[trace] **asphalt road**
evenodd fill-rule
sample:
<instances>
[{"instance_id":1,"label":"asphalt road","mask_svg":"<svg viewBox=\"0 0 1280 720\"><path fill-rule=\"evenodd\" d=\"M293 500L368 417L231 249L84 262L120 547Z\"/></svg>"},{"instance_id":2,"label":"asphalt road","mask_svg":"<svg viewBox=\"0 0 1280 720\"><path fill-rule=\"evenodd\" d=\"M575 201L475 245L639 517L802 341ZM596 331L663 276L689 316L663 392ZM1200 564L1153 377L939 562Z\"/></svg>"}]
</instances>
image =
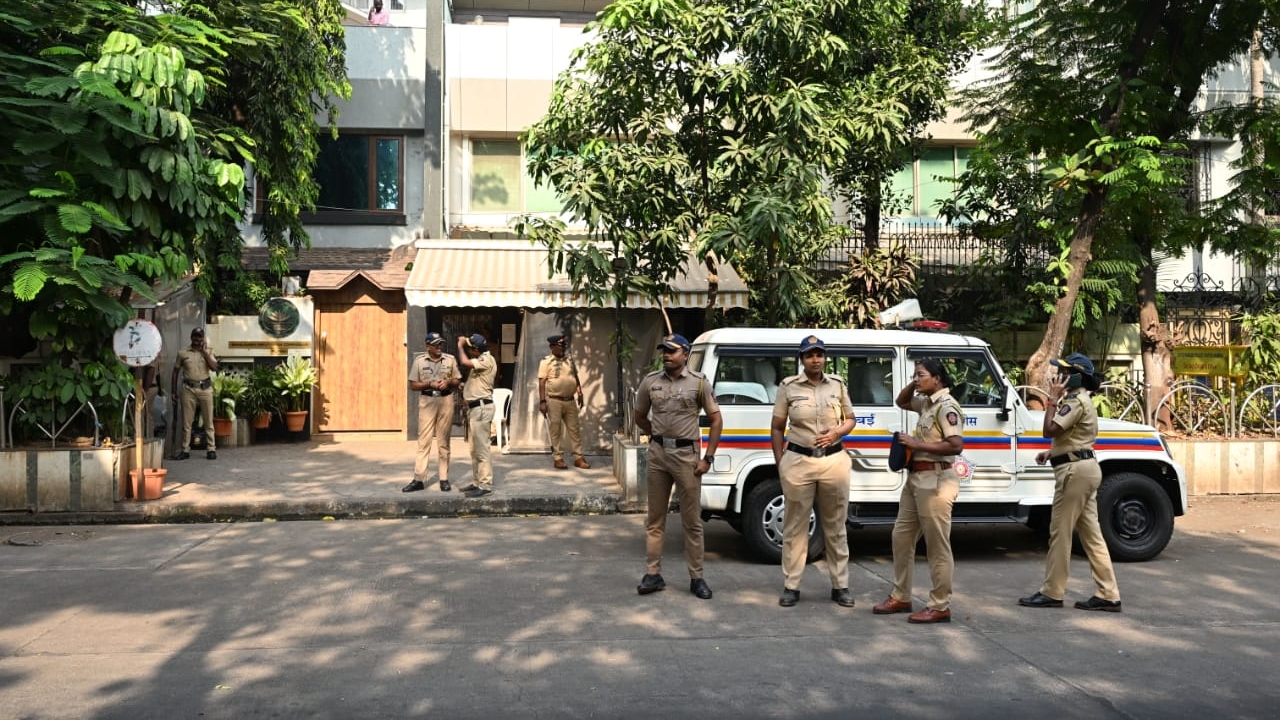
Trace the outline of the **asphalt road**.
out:
<instances>
[{"instance_id":1,"label":"asphalt road","mask_svg":"<svg viewBox=\"0 0 1280 720\"><path fill-rule=\"evenodd\" d=\"M1199 499L1164 554L1154 562L1117 566L1126 611L1120 615L1018 608L1014 600L1039 586L1044 539L1021 527L957 527L955 620L949 625L912 626L902 616L874 617L869 608L888 593L891 564L887 529L853 531L851 580L858 607L845 610L829 601L825 573L810 567L796 608L777 607L781 569L749 561L737 534L721 522L707 523L707 576L716 598L701 602L688 593L675 516L670 517L665 592L640 598L633 589L643 571L642 518L634 515L140 526L0 528L0 718L697 717L837 717L1274 718L1280 699L1277 682L1280 502L1245 498ZM1067 600L1091 594L1086 562L1076 560ZM928 577L921 557L916 578Z\"/></svg>"}]
</instances>

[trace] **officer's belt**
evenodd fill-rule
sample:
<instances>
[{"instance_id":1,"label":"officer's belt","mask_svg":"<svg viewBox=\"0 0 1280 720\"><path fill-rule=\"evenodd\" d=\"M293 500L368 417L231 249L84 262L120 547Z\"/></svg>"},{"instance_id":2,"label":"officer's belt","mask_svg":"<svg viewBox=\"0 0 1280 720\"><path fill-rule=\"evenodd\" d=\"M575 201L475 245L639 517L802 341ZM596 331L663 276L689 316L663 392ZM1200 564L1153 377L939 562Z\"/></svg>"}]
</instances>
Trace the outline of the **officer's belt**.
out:
<instances>
[{"instance_id":1,"label":"officer's belt","mask_svg":"<svg viewBox=\"0 0 1280 720\"><path fill-rule=\"evenodd\" d=\"M466 402L469 409L473 409L482 405L489 404L493 404L493 400L489 398L483 398L481 399L474 400Z\"/></svg>"},{"instance_id":2,"label":"officer's belt","mask_svg":"<svg viewBox=\"0 0 1280 720\"><path fill-rule=\"evenodd\" d=\"M211 380L207 379L203 380L195 381L184 379L182 383L188 387L201 389L205 389L211 387Z\"/></svg>"},{"instance_id":3,"label":"officer's belt","mask_svg":"<svg viewBox=\"0 0 1280 720\"><path fill-rule=\"evenodd\" d=\"M788 442L786 450L810 457L819 458L835 454L844 451L844 445L840 443L824 447L813 447L813 448L801 446Z\"/></svg>"},{"instance_id":4,"label":"officer's belt","mask_svg":"<svg viewBox=\"0 0 1280 720\"><path fill-rule=\"evenodd\" d=\"M425 396L434 397L440 397L449 394L447 391L437 390L431 389L433 390L420 390L421 395Z\"/></svg>"},{"instance_id":5,"label":"officer's belt","mask_svg":"<svg viewBox=\"0 0 1280 720\"><path fill-rule=\"evenodd\" d=\"M1081 450L1073 451L1049 457L1050 464L1055 467L1063 464L1095 458L1095 454L1093 450L1090 449L1086 450Z\"/></svg>"},{"instance_id":6,"label":"officer's belt","mask_svg":"<svg viewBox=\"0 0 1280 720\"><path fill-rule=\"evenodd\" d=\"M692 439L672 438L668 438L658 435L652 435L649 442L659 444L666 448L692 447L696 441Z\"/></svg>"},{"instance_id":7,"label":"officer's belt","mask_svg":"<svg viewBox=\"0 0 1280 720\"><path fill-rule=\"evenodd\" d=\"M551 394L548 394L547 397L554 400L565 401L571 401L574 399L570 396L563 396Z\"/></svg>"}]
</instances>

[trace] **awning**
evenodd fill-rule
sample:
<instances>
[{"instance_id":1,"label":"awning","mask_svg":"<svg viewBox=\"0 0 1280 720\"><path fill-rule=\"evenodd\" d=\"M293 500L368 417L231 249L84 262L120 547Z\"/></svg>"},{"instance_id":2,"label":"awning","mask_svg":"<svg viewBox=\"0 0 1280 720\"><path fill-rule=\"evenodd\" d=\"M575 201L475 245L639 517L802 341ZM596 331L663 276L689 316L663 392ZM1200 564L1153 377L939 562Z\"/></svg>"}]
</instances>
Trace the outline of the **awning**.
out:
<instances>
[{"instance_id":1,"label":"awning","mask_svg":"<svg viewBox=\"0 0 1280 720\"><path fill-rule=\"evenodd\" d=\"M589 306L584 296L575 296L569 278L562 273L549 277L547 250L526 240L428 240L417 242L413 267L405 286L406 299L410 305L424 307L491 307L568 308ZM691 260L684 275L671 283L676 292L663 300L667 308L705 308L707 295L707 270L700 261ZM724 308L747 307L748 291L740 276L727 263L719 265L717 306ZM627 299L627 308L657 308L657 304L633 292Z\"/></svg>"}]
</instances>

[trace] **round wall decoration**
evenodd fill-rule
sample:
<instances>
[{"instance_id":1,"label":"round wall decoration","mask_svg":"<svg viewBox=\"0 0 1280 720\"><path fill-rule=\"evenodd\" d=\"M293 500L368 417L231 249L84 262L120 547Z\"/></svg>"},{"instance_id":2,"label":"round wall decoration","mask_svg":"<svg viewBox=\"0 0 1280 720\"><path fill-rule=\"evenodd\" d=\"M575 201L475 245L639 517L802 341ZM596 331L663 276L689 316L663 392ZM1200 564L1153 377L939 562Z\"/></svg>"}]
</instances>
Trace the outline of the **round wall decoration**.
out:
<instances>
[{"instance_id":1,"label":"round wall decoration","mask_svg":"<svg viewBox=\"0 0 1280 720\"><path fill-rule=\"evenodd\" d=\"M300 316L297 307L287 299L282 297L270 298L261 308L259 315L259 326L268 336L279 339L289 336L298 329L300 322Z\"/></svg>"}]
</instances>

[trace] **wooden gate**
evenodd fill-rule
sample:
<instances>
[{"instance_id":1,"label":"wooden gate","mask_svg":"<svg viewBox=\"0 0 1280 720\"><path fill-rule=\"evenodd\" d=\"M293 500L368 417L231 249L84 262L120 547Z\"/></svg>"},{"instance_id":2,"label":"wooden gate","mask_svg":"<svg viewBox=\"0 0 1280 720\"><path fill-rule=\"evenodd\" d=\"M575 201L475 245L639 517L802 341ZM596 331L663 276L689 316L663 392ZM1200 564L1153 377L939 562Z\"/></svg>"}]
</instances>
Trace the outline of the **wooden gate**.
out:
<instances>
[{"instance_id":1,"label":"wooden gate","mask_svg":"<svg viewBox=\"0 0 1280 720\"><path fill-rule=\"evenodd\" d=\"M315 328L319 379L313 404L315 415L312 427L315 433L381 432L405 432L407 371L405 357L406 309L403 291L382 291L362 277L356 277L340 290L315 292Z\"/></svg>"}]
</instances>

